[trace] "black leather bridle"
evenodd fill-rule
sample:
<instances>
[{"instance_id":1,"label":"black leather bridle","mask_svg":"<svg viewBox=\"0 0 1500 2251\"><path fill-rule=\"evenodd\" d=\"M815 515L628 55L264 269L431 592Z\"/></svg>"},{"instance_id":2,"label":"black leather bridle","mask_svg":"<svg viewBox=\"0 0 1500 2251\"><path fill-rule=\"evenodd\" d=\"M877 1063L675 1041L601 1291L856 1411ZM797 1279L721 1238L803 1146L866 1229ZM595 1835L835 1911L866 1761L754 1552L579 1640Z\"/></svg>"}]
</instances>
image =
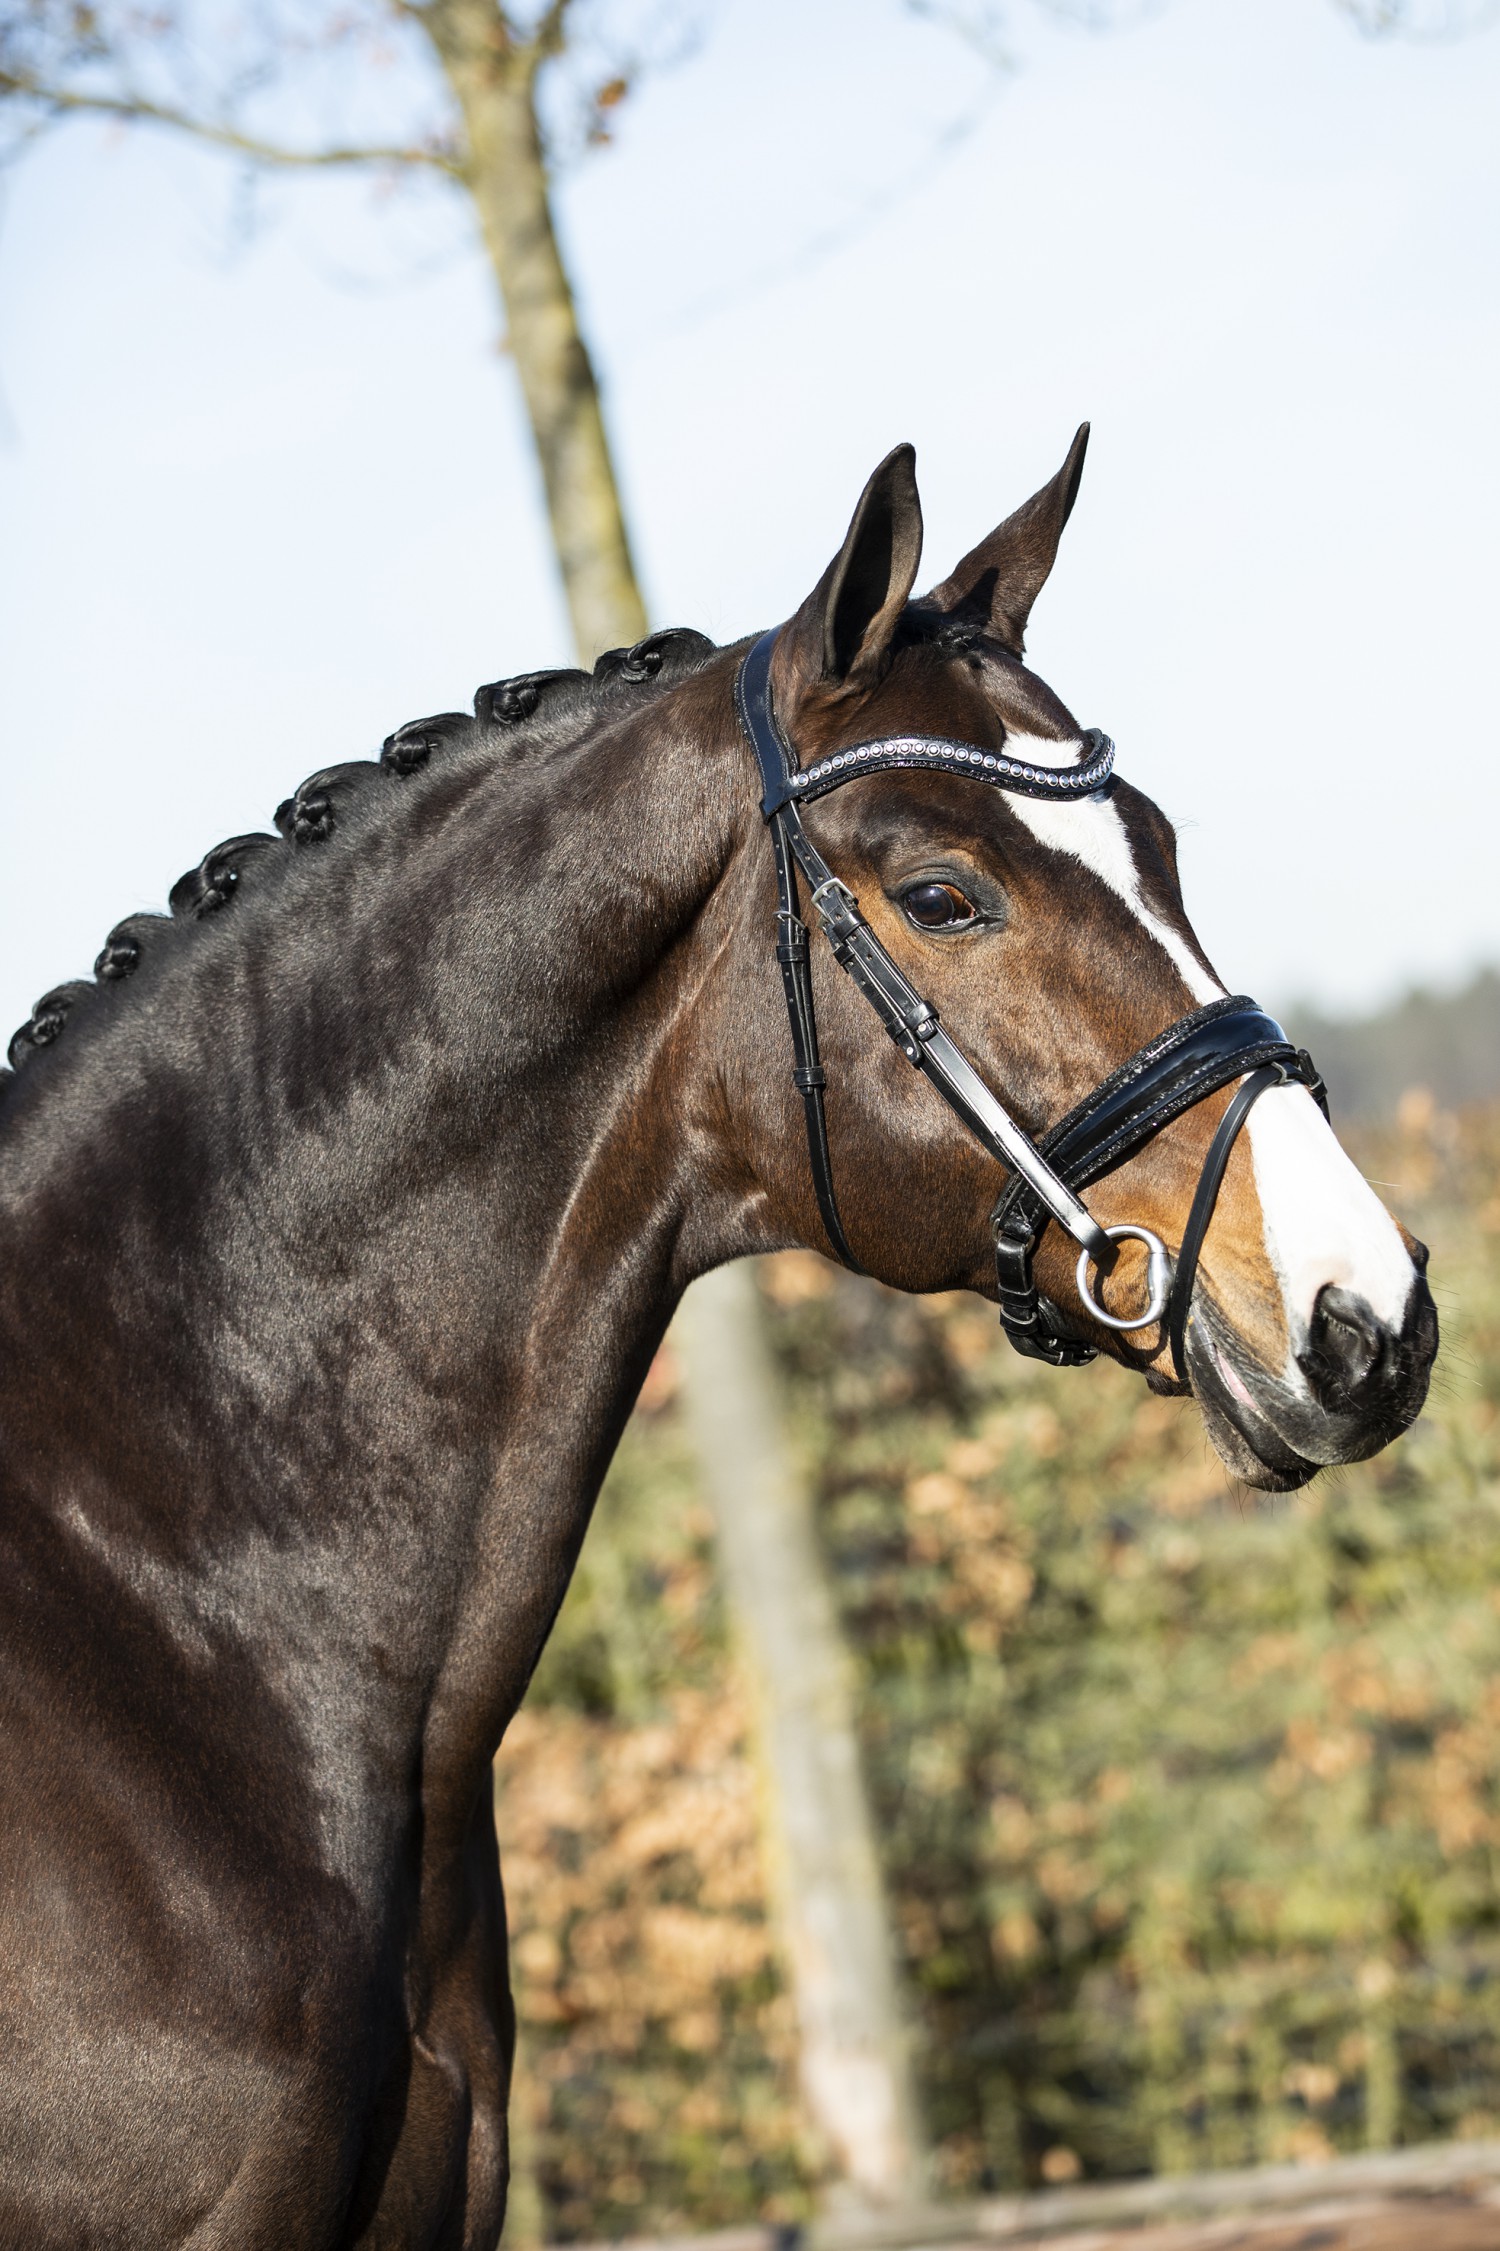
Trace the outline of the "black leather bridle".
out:
<instances>
[{"instance_id":1,"label":"black leather bridle","mask_svg":"<svg viewBox=\"0 0 1500 2251\"><path fill-rule=\"evenodd\" d=\"M807 883L814 912L836 958L904 1053L1010 1175L991 1216L1002 1324L1016 1350L1058 1366L1082 1366L1097 1355L1034 1282L1034 1256L1048 1224L1056 1220L1080 1247L1076 1284L1091 1315L1113 1331L1132 1332L1164 1320L1177 1378L1186 1382L1185 1338L1198 1260L1233 1144L1256 1100L1274 1085L1295 1082L1307 1086L1327 1113L1326 1091L1311 1058L1246 996L1227 997L1186 1015L1147 1043L1036 1141L1018 1125L941 1026L936 1008L911 984L860 913L857 900L807 838L798 808L859 777L892 769L919 768L966 775L1010 792L1068 802L1107 789L1115 753L1110 739L1091 729L1081 764L1055 770L940 737L900 736L859 743L800 769L773 712L769 669L779 633L761 635L742 662L735 685L739 715L760 767L777 880L777 947L791 1026L795 1084L803 1098L814 1187L830 1246L847 1267L863 1273L842 1225L834 1189L809 961L808 929L800 914L798 876ZM1079 1200L1080 1191L1133 1155L1171 1121L1235 1079L1241 1080L1207 1152L1175 1262L1153 1230L1133 1223L1102 1227ZM1108 1272L1122 1240L1140 1241L1147 1250L1147 1310L1127 1319L1108 1313L1089 1287L1089 1266Z\"/></svg>"}]
</instances>

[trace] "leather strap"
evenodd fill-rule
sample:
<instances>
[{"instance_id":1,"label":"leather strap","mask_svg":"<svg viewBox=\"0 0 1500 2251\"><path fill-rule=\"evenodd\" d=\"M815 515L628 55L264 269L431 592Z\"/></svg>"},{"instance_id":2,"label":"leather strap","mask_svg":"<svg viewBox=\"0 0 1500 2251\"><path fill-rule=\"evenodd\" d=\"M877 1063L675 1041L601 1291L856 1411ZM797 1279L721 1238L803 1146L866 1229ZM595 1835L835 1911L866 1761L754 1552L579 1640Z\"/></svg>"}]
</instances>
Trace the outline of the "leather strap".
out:
<instances>
[{"instance_id":1,"label":"leather strap","mask_svg":"<svg viewBox=\"0 0 1500 2251\"><path fill-rule=\"evenodd\" d=\"M781 970L793 1045L793 1083L802 1097L811 1169L819 1210L832 1250L847 1268L862 1275L866 1271L853 1254L843 1227L835 1194L825 1108L826 1073L820 1060L811 979L808 930L799 913L796 871L782 817L776 814L770 823L778 886L777 957Z\"/></svg>"},{"instance_id":2,"label":"leather strap","mask_svg":"<svg viewBox=\"0 0 1500 2251\"><path fill-rule=\"evenodd\" d=\"M1271 1060L1293 1065L1299 1054L1278 1022L1245 995L1223 997L1181 1017L1141 1047L1039 1138L1040 1151L1076 1186L1084 1186L1116 1168L1174 1120L1234 1078Z\"/></svg>"},{"instance_id":3,"label":"leather strap","mask_svg":"<svg viewBox=\"0 0 1500 2251\"><path fill-rule=\"evenodd\" d=\"M1272 1076L1257 1089L1288 1081L1306 1085L1327 1113L1326 1090L1308 1053L1288 1041L1280 1025L1246 996L1228 996L1182 1018L1144 1046L1041 1138L1039 1150L1075 1190L1082 1189L1136 1153L1169 1123L1234 1079L1273 1065ZM1036 1289L1032 1265L1049 1217L1024 1180L1010 1180L991 1214L1002 1324L1019 1352L1061 1366L1078 1366L1094 1356L1094 1348L1073 1335L1064 1313ZM1193 1278L1179 1255L1168 1320L1185 1322ZM1233 1134L1219 1161L1221 1179ZM1236 1133L1251 1106L1239 1112ZM1204 1168L1213 1160L1217 1135Z\"/></svg>"},{"instance_id":4,"label":"leather strap","mask_svg":"<svg viewBox=\"0 0 1500 2251\"><path fill-rule=\"evenodd\" d=\"M1236 1090L1210 1144L1189 1213L1176 1265L1168 1334L1173 1367L1179 1381L1186 1382L1185 1340L1195 1279L1200 1256L1232 1149L1253 1105L1269 1088L1285 1082L1285 1074L1279 1066L1269 1063L1253 1071Z\"/></svg>"},{"instance_id":5,"label":"leather strap","mask_svg":"<svg viewBox=\"0 0 1500 2251\"><path fill-rule=\"evenodd\" d=\"M825 1105L826 1073L820 1059L811 977L808 927L801 917L792 824L797 817L780 809L786 802L784 786L792 770L791 756L773 716L770 700L769 665L775 634L756 644L761 663L741 666L734 689L741 723L756 752L762 775L762 807L770 829L777 888L777 955L788 1013L793 1053L792 1081L802 1099L810 1165L820 1215L833 1254L855 1274L867 1272L852 1251L841 1221L834 1186Z\"/></svg>"}]
</instances>

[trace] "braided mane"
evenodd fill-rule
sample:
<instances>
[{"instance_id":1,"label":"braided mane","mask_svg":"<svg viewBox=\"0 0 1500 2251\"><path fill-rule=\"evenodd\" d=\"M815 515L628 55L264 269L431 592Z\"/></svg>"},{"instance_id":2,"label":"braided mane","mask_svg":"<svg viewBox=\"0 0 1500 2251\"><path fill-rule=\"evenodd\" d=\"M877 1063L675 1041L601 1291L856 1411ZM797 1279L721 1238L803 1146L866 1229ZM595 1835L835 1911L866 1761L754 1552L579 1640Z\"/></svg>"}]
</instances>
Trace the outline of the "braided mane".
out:
<instances>
[{"instance_id":1,"label":"braided mane","mask_svg":"<svg viewBox=\"0 0 1500 2251\"><path fill-rule=\"evenodd\" d=\"M533 761L565 748L644 689L654 693L700 670L716 652L716 643L689 628L670 628L655 632L633 646L603 653L591 672L563 669L524 674L482 686L475 694L473 714L447 713L404 724L386 738L378 759L347 762L314 772L275 810L275 831L235 837L220 843L171 887L167 914L136 913L115 924L95 962L93 977L63 983L43 995L8 1045L8 1068L0 1067L0 1100L17 1073L58 1039L69 1022L103 1021L110 994L133 975L148 952L191 943L195 926L231 906L241 889L287 855L327 843L351 808L407 785L463 749L501 761Z\"/></svg>"}]
</instances>

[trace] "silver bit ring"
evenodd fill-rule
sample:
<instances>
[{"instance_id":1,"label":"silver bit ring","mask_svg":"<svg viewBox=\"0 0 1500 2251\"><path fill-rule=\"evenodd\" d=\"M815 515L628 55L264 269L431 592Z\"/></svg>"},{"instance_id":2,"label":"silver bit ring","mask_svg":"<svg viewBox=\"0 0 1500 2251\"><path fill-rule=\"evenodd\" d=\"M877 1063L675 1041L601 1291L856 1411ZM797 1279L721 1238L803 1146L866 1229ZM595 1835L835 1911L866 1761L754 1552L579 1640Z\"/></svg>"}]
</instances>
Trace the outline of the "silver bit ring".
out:
<instances>
[{"instance_id":1,"label":"silver bit ring","mask_svg":"<svg viewBox=\"0 0 1500 2251\"><path fill-rule=\"evenodd\" d=\"M1148 1253L1147 1275L1149 1299L1147 1310L1140 1316L1128 1319L1116 1317L1105 1310L1091 1291L1087 1271L1094 1255L1087 1247L1080 1254L1077 1266L1077 1287L1085 1307L1092 1317L1110 1330L1121 1332L1135 1331L1161 1321L1165 1316L1172 1291L1173 1273L1172 1262L1164 1244L1154 1232L1142 1226L1126 1223L1107 1227L1102 1231L1111 1241L1134 1240L1144 1244Z\"/></svg>"}]
</instances>

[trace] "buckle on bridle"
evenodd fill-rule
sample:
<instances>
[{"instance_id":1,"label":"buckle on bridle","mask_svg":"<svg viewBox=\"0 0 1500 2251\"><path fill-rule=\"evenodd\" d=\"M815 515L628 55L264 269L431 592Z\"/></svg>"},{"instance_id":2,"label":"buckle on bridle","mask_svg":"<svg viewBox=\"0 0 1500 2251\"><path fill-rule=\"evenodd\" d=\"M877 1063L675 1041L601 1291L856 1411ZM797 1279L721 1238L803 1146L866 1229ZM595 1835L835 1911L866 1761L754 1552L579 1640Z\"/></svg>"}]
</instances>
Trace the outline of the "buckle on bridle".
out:
<instances>
[{"instance_id":1,"label":"buckle on bridle","mask_svg":"<svg viewBox=\"0 0 1500 2251\"><path fill-rule=\"evenodd\" d=\"M860 925L857 897L838 877L831 875L811 889L810 900L822 928L835 944Z\"/></svg>"}]
</instances>

